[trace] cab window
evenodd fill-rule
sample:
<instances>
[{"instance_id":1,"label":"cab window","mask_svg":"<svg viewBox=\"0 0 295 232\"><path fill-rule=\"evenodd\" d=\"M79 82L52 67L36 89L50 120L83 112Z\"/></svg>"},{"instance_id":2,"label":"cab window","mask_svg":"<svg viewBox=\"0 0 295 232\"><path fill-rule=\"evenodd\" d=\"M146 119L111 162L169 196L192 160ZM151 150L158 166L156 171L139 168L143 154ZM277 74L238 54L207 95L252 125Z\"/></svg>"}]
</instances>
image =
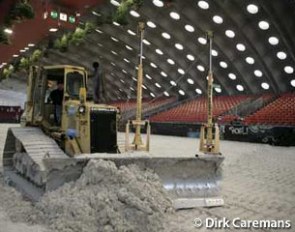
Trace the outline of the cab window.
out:
<instances>
[{"instance_id":1,"label":"cab window","mask_svg":"<svg viewBox=\"0 0 295 232\"><path fill-rule=\"evenodd\" d=\"M82 87L84 87L84 79L82 74L76 71L72 72L67 73L67 85L66 90L70 98L75 99L79 99L79 94L81 86Z\"/></svg>"}]
</instances>

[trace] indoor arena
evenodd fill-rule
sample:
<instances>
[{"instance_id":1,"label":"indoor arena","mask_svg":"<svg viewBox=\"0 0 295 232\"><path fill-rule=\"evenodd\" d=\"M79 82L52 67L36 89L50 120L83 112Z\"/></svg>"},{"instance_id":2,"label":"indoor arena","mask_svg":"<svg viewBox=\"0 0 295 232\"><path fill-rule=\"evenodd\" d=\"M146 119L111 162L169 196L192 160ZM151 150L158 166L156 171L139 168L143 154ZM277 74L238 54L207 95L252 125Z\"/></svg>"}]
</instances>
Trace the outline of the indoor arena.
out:
<instances>
[{"instance_id":1,"label":"indoor arena","mask_svg":"<svg viewBox=\"0 0 295 232\"><path fill-rule=\"evenodd\" d=\"M0 0L0 232L137 232L249 231L274 232L295 231L295 116L295 0L122 0Z\"/></svg>"}]
</instances>

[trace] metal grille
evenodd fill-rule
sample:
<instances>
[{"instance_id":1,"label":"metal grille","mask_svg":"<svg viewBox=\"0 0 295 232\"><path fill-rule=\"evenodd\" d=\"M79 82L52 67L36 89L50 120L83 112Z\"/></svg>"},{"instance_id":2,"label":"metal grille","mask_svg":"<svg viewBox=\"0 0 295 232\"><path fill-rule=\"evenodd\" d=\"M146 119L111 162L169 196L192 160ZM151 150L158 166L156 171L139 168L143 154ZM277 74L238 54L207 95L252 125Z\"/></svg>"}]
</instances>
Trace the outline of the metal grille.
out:
<instances>
[{"instance_id":1,"label":"metal grille","mask_svg":"<svg viewBox=\"0 0 295 232\"><path fill-rule=\"evenodd\" d=\"M116 112L112 111L92 110L90 114L90 118L91 124L90 123L91 138L91 153L105 153L103 152L110 153L116 153L117 151L117 139Z\"/></svg>"}]
</instances>

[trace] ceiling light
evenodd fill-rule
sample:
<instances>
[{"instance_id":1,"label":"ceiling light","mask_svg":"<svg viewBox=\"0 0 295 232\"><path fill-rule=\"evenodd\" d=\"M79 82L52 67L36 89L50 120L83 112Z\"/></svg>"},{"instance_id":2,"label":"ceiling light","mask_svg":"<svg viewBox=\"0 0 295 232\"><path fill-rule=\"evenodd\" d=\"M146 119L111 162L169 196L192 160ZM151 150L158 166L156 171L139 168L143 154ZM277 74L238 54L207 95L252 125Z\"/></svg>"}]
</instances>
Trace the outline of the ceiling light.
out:
<instances>
[{"instance_id":1,"label":"ceiling light","mask_svg":"<svg viewBox=\"0 0 295 232\"><path fill-rule=\"evenodd\" d=\"M218 24L222 24L223 22L223 18L220 16L217 15L213 16L213 21Z\"/></svg>"},{"instance_id":2,"label":"ceiling light","mask_svg":"<svg viewBox=\"0 0 295 232\"><path fill-rule=\"evenodd\" d=\"M168 60L167 58L167 62L172 65L176 64L175 63L175 61L169 58Z\"/></svg>"},{"instance_id":3,"label":"ceiling light","mask_svg":"<svg viewBox=\"0 0 295 232\"><path fill-rule=\"evenodd\" d=\"M112 50L111 53L115 55L118 55L118 53Z\"/></svg>"},{"instance_id":4,"label":"ceiling light","mask_svg":"<svg viewBox=\"0 0 295 232\"><path fill-rule=\"evenodd\" d=\"M184 96L185 94L186 93L182 90L177 91L179 92L179 94Z\"/></svg>"},{"instance_id":5,"label":"ceiling light","mask_svg":"<svg viewBox=\"0 0 295 232\"><path fill-rule=\"evenodd\" d=\"M194 81L192 79L188 78L187 81L189 84L193 85L194 83Z\"/></svg>"},{"instance_id":6,"label":"ceiling light","mask_svg":"<svg viewBox=\"0 0 295 232\"><path fill-rule=\"evenodd\" d=\"M215 87L214 89L217 93L221 93L222 91L223 90L219 87Z\"/></svg>"},{"instance_id":7,"label":"ceiling light","mask_svg":"<svg viewBox=\"0 0 295 232\"><path fill-rule=\"evenodd\" d=\"M147 90L147 87L144 85L142 85L142 89L143 88Z\"/></svg>"},{"instance_id":8,"label":"ceiling light","mask_svg":"<svg viewBox=\"0 0 295 232\"><path fill-rule=\"evenodd\" d=\"M29 42L28 47L34 47L36 45L32 43L30 43Z\"/></svg>"},{"instance_id":9,"label":"ceiling light","mask_svg":"<svg viewBox=\"0 0 295 232\"><path fill-rule=\"evenodd\" d=\"M145 39L144 38L143 43L149 46L150 45L152 44L147 40Z\"/></svg>"},{"instance_id":10,"label":"ceiling light","mask_svg":"<svg viewBox=\"0 0 295 232\"><path fill-rule=\"evenodd\" d=\"M159 0L153 0L153 4L158 7L163 7L164 5L163 1Z\"/></svg>"},{"instance_id":11,"label":"ceiling light","mask_svg":"<svg viewBox=\"0 0 295 232\"><path fill-rule=\"evenodd\" d=\"M27 52L25 51L27 50L23 49L19 51L22 53Z\"/></svg>"},{"instance_id":12,"label":"ceiling light","mask_svg":"<svg viewBox=\"0 0 295 232\"><path fill-rule=\"evenodd\" d=\"M116 38L114 37L113 37L111 37L112 40L116 42L120 41Z\"/></svg>"},{"instance_id":13,"label":"ceiling light","mask_svg":"<svg viewBox=\"0 0 295 232\"><path fill-rule=\"evenodd\" d=\"M13 57L16 58L20 55L14 54Z\"/></svg>"},{"instance_id":14,"label":"ceiling light","mask_svg":"<svg viewBox=\"0 0 295 232\"><path fill-rule=\"evenodd\" d=\"M136 33L129 29L128 30L127 32L131 35L135 36L136 34Z\"/></svg>"},{"instance_id":15,"label":"ceiling light","mask_svg":"<svg viewBox=\"0 0 295 232\"><path fill-rule=\"evenodd\" d=\"M151 97L155 98L155 96L151 91L150 96L153 96Z\"/></svg>"},{"instance_id":16,"label":"ceiling light","mask_svg":"<svg viewBox=\"0 0 295 232\"><path fill-rule=\"evenodd\" d=\"M205 70L205 69L202 65L198 65L197 68L199 71L204 72Z\"/></svg>"},{"instance_id":17,"label":"ceiling light","mask_svg":"<svg viewBox=\"0 0 295 232\"><path fill-rule=\"evenodd\" d=\"M258 24L258 25L261 30L265 30L269 29L269 23L266 21L260 21Z\"/></svg>"},{"instance_id":18,"label":"ceiling light","mask_svg":"<svg viewBox=\"0 0 295 232\"><path fill-rule=\"evenodd\" d=\"M162 34L162 38L163 37L166 39L170 39L171 38L170 34L169 34L165 32L163 32Z\"/></svg>"},{"instance_id":19,"label":"ceiling light","mask_svg":"<svg viewBox=\"0 0 295 232\"><path fill-rule=\"evenodd\" d=\"M193 61L195 60L195 57L193 55L189 54L186 56L188 60Z\"/></svg>"},{"instance_id":20,"label":"ceiling light","mask_svg":"<svg viewBox=\"0 0 295 232\"><path fill-rule=\"evenodd\" d=\"M131 14L132 16L137 18L141 16L140 15L137 11L133 10L131 10L130 12L130 16Z\"/></svg>"},{"instance_id":21,"label":"ceiling light","mask_svg":"<svg viewBox=\"0 0 295 232\"><path fill-rule=\"evenodd\" d=\"M244 91L244 87L242 85L238 85L236 86L237 90L241 92L242 91Z\"/></svg>"},{"instance_id":22,"label":"ceiling light","mask_svg":"<svg viewBox=\"0 0 295 232\"><path fill-rule=\"evenodd\" d=\"M173 86L177 86L176 82L174 81L170 81L170 84Z\"/></svg>"},{"instance_id":23,"label":"ceiling light","mask_svg":"<svg viewBox=\"0 0 295 232\"><path fill-rule=\"evenodd\" d=\"M179 43L176 43L175 46L178 50L183 50L183 45Z\"/></svg>"},{"instance_id":24,"label":"ceiling light","mask_svg":"<svg viewBox=\"0 0 295 232\"><path fill-rule=\"evenodd\" d=\"M137 82L137 79L134 77L132 77L133 81Z\"/></svg>"},{"instance_id":25,"label":"ceiling light","mask_svg":"<svg viewBox=\"0 0 295 232\"><path fill-rule=\"evenodd\" d=\"M277 45L279 43L279 39L277 37L273 36L268 39L268 40L271 45Z\"/></svg>"},{"instance_id":26,"label":"ceiling light","mask_svg":"<svg viewBox=\"0 0 295 232\"><path fill-rule=\"evenodd\" d=\"M27 50L25 51L29 50L29 47L25 47L24 50Z\"/></svg>"},{"instance_id":27,"label":"ceiling light","mask_svg":"<svg viewBox=\"0 0 295 232\"><path fill-rule=\"evenodd\" d=\"M291 86L295 87L295 79L294 79L290 81Z\"/></svg>"},{"instance_id":28,"label":"ceiling light","mask_svg":"<svg viewBox=\"0 0 295 232\"><path fill-rule=\"evenodd\" d=\"M258 6L254 4L249 4L247 7L247 11L251 14L255 14L258 13Z\"/></svg>"},{"instance_id":29,"label":"ceiling light","mask_svg":"<svg viewBox=\"0 0 295 232\"><path fill-rule=\"evenodd\" d=\"M202 90L197 88L196 90L195 88L196 93L201 94L202 94Z\"/></svg>"},{"instance_id":30,"label":"ceiling light","mask_svg":"<svg viewBox=\"0 0 295 232\"><path fill-rule=\"evenodd\" d=\"M155 83L155 86L159 88L161 88L161 85L159 83Z\"/></svg>"},{"instance_id":31,"label":"ceiling light","mask_svg":"<svg viewBox=\"0 0 295 232\"><path fill-rule=\"evenodd\" d=\"M124 58L123 60L128 63L130 63L130 61L128 59Z\"/></svg>"},{"instance_id":32,"label":"ceiling light","mask_svg":"<svg viewBox=\"0 0 295 232\"><path fill-rule=\"evenodd\" d=\"M165 91L164 94L165 96L169 97L170 96L169 93Z\"/></svg>"},{"instance_id":33,"label":"ceiling light","mask_svg":"<svg viewBox=\"0 0 295 232\"><path fill-rule=\"evenodd\" d=\"M156 68L157 68L157 65L152 62L150 63L151 67Z\"/></svg>"},{"instance_id":34,"label":"ceiling light","mask_svg":"<svg viewBox=\"0 0 295 232\"><path fill-rule=\"evenodd\" d=\"M228 66L226 62L222 61L218 64L223 68L227 68Z\"/></svg>"},{"instance_id":35,"label":"ceiling light","mask_svg":"<svg viewBox=\"0 0 295 232\"><path fill-rule=\"evenodd\" d=\"M202 9L207 10L205 9L209 9L209 5L208 2L204 1L199 1L198 4L198 6Z\"/></svg>"},{"instance_id":36,"label":"ceiling light","mask_svg":"<svg viewBox=\"0 0 295 232\"><path fill-rule=\"evenodd\" d=\"M132 51L133 49L133 48L127 45L125 46L127 49Z\"/></svg>"},{"instance_id":37,"label":"ceiling light","mask_svg":"<svg viewBox=\"0 0 295 232\"><path fill-rule=\"evenodd\" d=\"M207 41L205 38L201 37L199 37L198 40L198 42L204 45L208 42Z\"/></svg>"},{"instance_id":38,"label":"ceiling light","mask_svg":"<svg viewBox=\"0 0 295 232\"><path fill-rule=\"evenodd\" d=\"M120 6L120 3L119 2L115 0L112 0L110 1L112 5L113 4L115 6Z\"/></svg>"},{"instance_id":39,"label":"ceiling light","mask_svg":"<svg viewBox=\"0 0 295 232\"><path fill-rule=\"evenodd\" d=\"M159 49L157 49L155 50L157 54L162 55L163 55L163 52Z\"/></svg>"},{"instance_id":40,"label":"ceiling light","mask_svg":"<svg viewBox=\"0 0 295 232\"><path fill-rule=\"evenodd\" d=\"M117 26L121 26L120 25L119 23L114 21L113 24L113 25Z\"/></svg>"},{"instance_id":41,"label":"ceiling light","mask_svg":"<svg viewBox=\"0 0 295 232\"><path fill-rule=\"evenodd\" d=\"M150 80L152 80L152 77L147 74L145 76Z\"/></svg>"},{"instance_id":42,"label":"ceiling light","mask_svg":"<svg viewBox=\"0 0 295 232\"><path fill-rule=\"evenodd\" d=\"M13 32L13 30L9 28L5 28L4 31L4 32L8 34L12 34Z\"/></svg>"},{"instance_id":43,"label":"ceiling light","mask_svg":"<svg viewBox=\"0 0 295 232\"><path fill-rule=\"evenodd\" d=\"M290 66L286 66L285 65L284 70L287 74L292 74L294 72L294 68Z\"/></svg>"},{"instance_id":44,"label":"ceiling light","mask_svg":"<svg viewBox=\"0 0 295 232\"><path fill-rule=\"evenodd\" d=\"M189 32L194 32L195 30L193 26L191 25L187 25L189 24L185 25L185 30L187 30Z\"/></svg>"},{"instance_id":45,"label":"ceiling light","mask_svg":"<svg viewBox=\"0 0 295 232\"><path fill-rule=\"evenodd\" d=\"M151 21L148 21L147 23L147 27L148 26L151 28L156 28L156 24Z\"/></svg>"},{"instance_id":46,"label":"ceiling light","mask_svg":"<svg viewBox=\"0 0 295 232\"><path fill-rule=\"evenodd\" d=\"M182 75L186 74L185 73L185 71L183 69L179 68L178 69L178 73Z\"/></svg>"},{"instance_id":47,"label":"ceiling light","mask_svg":"<svg viewBox=\"0 0 295 232\"><path fill-rule=\"evenodd\" d=\"M50 27L49 32L54 32L58 31L58 28L51 28Z\"/></svg>"},{"instance_id":48,"label":"ceiling light","mask_svg":"<svg viewBox=\"0 0 295 232\"><path fill-rule=\"evenodd\" d=\"M241 51L245 51L246 49L245 45L241 44L243 43L238 43L236 46L237 50Z\"/></svg>"},{"instance_id":49,"label":"ceiling light","mask_svg":"<svg viewBox=\"0 0 295 232\"><path fill-rule=\"evenodd\" d=\"M125 83L125 81L121 79L119 80L123 83Z\"/></svg>"},{"instance_id":50,"label":"ceiling light","mask_svg":"<svg viewBox=\"0 0 295 232\"><path fill-rule=\"evenodd\" d=\"M132 91L135 91L133 87L130 87L131 92Z\"/></svg>"},{"instance_id":51,"label":"ceiling light","mask_svg":"<svg viewBox=\"0 0 295 232\"><path fill-rule=\"evenodd\" d=\"M236 75L233 73L229 73L228 76L230 79L235 80L236 80Z\"/></svg>"},{"instance_id":52,"label":"ceiling light","mask_svg":"<svg viewBox=\"0 0 295 232\"><path fill-rule=\"evenodd\" d=\"M262 77L263 74L262 71L258 70L255 70L254 73L255 76L258 77Z\"/></svg>"},{"instance_id":53,"label":"ceiling light","mask_svg":"<svg viewBox=\"0 0 295 232\"><path fill-rule=\"evenodd\" d=\"M170 15L171 18L177 20L181 19L180 18L180 15L176 12L171 12Z\"/></svg>"},{"instance_id":54,"label":"ceiling light","mask_svg":"<svg viewBox=\"0 0 295 232\"><path fill-rule=\"evenodd\" d=\"M266 90L269 89L270 85L269 87L269 84L264 82L264 83L261 84L261 87Z\"/></svg>"},{"instance_id":55,"label":"ceiling light","mask_svg":"<svg viewBox=\"0 0 295 232\"><path fill-rule=\"evenodd\" d=\"M96 12L97 11L92 11L92 14L99 17L101 16L101 14ZM65 19L65 21L66 21L66 20Z\"/></svg>"},{"instance_id":56,"label":"ceiling light","mask_svg":"<svg viewBox=\"0 0 295 232\"><path fill-rule=\"evenodd\" d=\"M101 30L97 29L95 29L95 31L101 34L103 33Z\"/></svg>"},{"instance_id":57,"label":"ceiling light","mask_svg":"<svg viewBox=\"0 0 295 232\"><path fill-rule=\"evenodd\" d=\"M161 74L163 77L167 77L167 74L166 73L162 71Z\"/></svg>"},{"instance_id":58,"label":"ceiling light","mask_svg":"<svg viewBox=\"0 0 295 232\"><path fill-rule=\"evenodd\" d=\"M250 57L248 57L245 59L247 63L252 65L252 64L256 63L255 62L254 58Z\"/></svg>"},{"instance_id":59,"label":"ceiling light","mask_svg":"<svg viewBox=\"0 0 295 232\"><path fill-rule=\"evenodd\" d=\"M277 53L277 57L282 60L286 59L287 58L287 54L285 52L281 51Z\"/></svg>"},{"instance_id":60,"label":"ceiling light","mask_svg":"<svg viewBox=\"0 0 295 232\"><path fill-rule=\"evenodd\" d=\"M212 56L218 56L218 52L216 50L212 49L212 53L211 51Z\"/></svg>"},{"instance_id":61,"label":"ceiling light","mask_svg":"<svg viewBox=\"0 0 295 232\"><path fill-rule=\"evenodd\" d=\"M111 63L112 66L116 66L116 64L112 62Z\"/></svg>"},{"instance_id":62,"label":"ceiling light","mask_svg":"<svg viewBox=\"0 0 295 232\"><path fill-rule=\"evenodd\" d=\"M230 38L234 38L235 36L235 32L231 30L226 30L225 33L226 36Z\"/></svg>"},{"instance_id":63,"label":"ceiling light","mask_svg":"<svg viewBox=\"0 0 295 232\"><path fill-rule=\"evenodd\" d=\"M126 74L127 74L127 71L123 69L122 68L122 72Z\"/></svg>"}]
</instances>

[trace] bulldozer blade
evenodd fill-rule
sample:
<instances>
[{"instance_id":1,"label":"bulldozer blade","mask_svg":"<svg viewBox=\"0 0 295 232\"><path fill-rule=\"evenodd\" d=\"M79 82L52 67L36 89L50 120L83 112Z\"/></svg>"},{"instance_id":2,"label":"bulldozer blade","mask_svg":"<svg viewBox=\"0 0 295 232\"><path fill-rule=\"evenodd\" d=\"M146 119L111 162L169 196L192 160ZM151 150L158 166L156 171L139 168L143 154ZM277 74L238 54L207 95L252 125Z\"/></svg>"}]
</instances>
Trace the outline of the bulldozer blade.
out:
<instances>
[{"instance_id":1,"label":"bulldozer blade","mask_svg":"<svg viewBox=\"0 0 295 232\"><path fill-rule=\"evenodd\" d=\"M49 190L55 189L64 183L79 178L84 167L90 159L100 159L112 161L116 164L117 167L135 164L142 170L151 169L160 177L164 187L173 201L174 207L178 209L185 208L219 206L223 204L223 200L220 196L220 188L219 184L221 177L220 165L225 157L217 155L200 155L196 157L157 157L150 155L148 156L141 153L136 154L98 154L80 155L74 158L69 158L65 159L61 158L47 158L43 160L48 170L53 170L48 174L46 189ZM76 165L73 165L73 160L75 160Z\"/></svg>"},{"instance_id":2,"label":"bulldozer blade","mask_svg":"<svg viewBox=\"0 0 295 232\"><path fill-rule=\"evenodd\" d=\"M219 183L221 179L221 171L220 165L225 157L218 155L206 154L195 156L161 156L139 152L115 154L104 153L86 154L79 155L72 158L67 156L52 139L48 137L38 128L28 128L10 128L8 132L3 155L3 167L4 175L8 181L18 189L25 195L34 201L38 201L44 192L56 189L65 183L76 180L81 176L83 169L91 159L100 159L113 161L117 167L135 164L142 170L150 169L154 171L159 177L172 200L175 208L190 208L202 206L215 206L222 205L224 201L220 197L220 190Z\"/></svg>"}]
</instances>

